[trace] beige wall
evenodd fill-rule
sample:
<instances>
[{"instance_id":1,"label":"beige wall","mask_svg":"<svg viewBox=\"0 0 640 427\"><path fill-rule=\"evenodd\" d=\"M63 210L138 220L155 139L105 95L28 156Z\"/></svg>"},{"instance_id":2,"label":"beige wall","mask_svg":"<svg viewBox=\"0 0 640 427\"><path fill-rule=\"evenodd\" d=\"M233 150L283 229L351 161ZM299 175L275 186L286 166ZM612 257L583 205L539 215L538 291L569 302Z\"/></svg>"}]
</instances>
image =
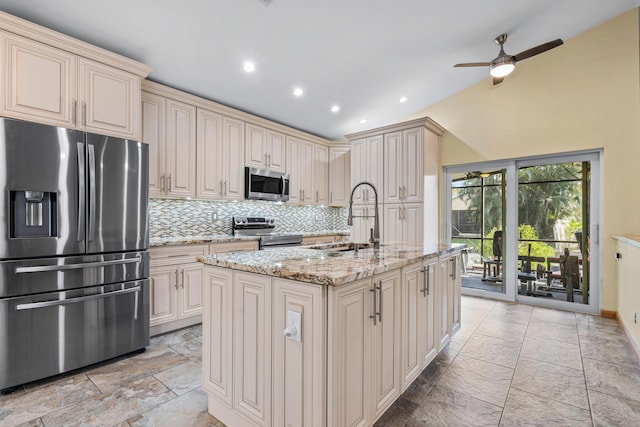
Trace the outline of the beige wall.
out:
<instances>
[{"instance_id":1,"label":"beige wall","mask_svg":"<svg viewBox=\"0 0 640 427\"><path fill-rule=\"evenodd\" d=\"M419 112L412 117L430 116L447 130L443 138L442 165L451 165L599 148L604 148L603 171L602 265L603 287L601 309L617 310L616 266L614 261L615 245L611 235L640 231L640 60L638 9L633 9L568 41L562 46L518 64L515 71L500 85L492 86L489 78ZM466 71L452 68L452 73Z\"/></svg>"}]
</instances>

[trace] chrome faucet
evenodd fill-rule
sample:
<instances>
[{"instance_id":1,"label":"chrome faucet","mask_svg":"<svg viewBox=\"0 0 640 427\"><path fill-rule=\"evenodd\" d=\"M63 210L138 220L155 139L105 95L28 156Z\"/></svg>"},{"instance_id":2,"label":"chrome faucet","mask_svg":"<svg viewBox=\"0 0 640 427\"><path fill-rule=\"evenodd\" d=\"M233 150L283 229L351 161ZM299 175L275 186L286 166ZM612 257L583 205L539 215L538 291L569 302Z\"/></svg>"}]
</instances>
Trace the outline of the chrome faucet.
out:
<instances>
[{"instance_id":1,"label":"chrome faucet","mask_svg":"<svg viewBox=\"0 0 640 427\"><path fill-rule=\"evenodd\" d=\"M353 218L371 218L371 216L369 215L353 216L353 200L354 194L357 188L362 185L366 185L370 186L373 190L375 198L374 223L374 227L371 231L370 240L376 250L380 248L380 240L379 217L379 213L378 194L376 189L374 185L368 182L360 182L354 186L350 196L348 216L347 222L349 226L353 226Z\"/></svg>"}]
</instances>

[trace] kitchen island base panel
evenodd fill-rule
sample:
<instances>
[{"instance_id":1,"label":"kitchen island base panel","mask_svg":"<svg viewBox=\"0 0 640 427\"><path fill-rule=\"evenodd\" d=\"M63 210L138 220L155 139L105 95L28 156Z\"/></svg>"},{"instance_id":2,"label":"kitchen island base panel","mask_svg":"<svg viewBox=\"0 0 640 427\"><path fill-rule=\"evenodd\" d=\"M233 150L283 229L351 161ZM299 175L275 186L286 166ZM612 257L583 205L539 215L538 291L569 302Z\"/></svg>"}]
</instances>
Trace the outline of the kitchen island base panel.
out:
<instances>
[{"instance_id":1,"label":"kitchen island base panel","mask_svg":"<svg viewBox=\"0 0 640 427\"><path fill-rule=\"evenodd\" d=\"M325 269L310 257L290 258L296 274L302 263L308 263L310 269L300 277L285 268L273 269L270 275L257 263L243 265L249 258L241 255L223 258L227 266L205 263L205 276L217 278L214 286L233 291L232 310L219 311L220 303L205 297L204 322L212 322L211 328L203 327L203 352L203 367L210 363L209 374L216 372L225 358L233 361L233 377L228 380L224 396L234 396L223 401L217 387L205 380L203 386L209 394L209 412L229 426L315 426L372 425L422 371L449 340L453 332L459 328L460 293L449 288L458 286L459 262L450 260L461 255L456 246L416 255L412 252L395 253L388 257L383 253L371 258L365 253L328 255L333 259L343 256L341 266L351 257L355 265L370 262L373 271L360 270L357 275L366 277L348 282L335 275L337 285L314 284L313 274L324 274ZM403 340L403 319L400 306L410 292L409 298L435 298L425 306L434 316L414 316L432 321L427 325L420 324ZM247 343L254 342L258 330L264 331L264 360L258 360L259 371L246 366L245 359L254 360L256 355L244 354ZM301 342L283 336L291 310L301 316ZM402 363L408 351L406 338L417 337L425 342L412 356L415 367L404 369ZM261 283L259 305L239 291L249 283ZM216 322L233 332L233 340L216 338ZM416 275L413 289L403 279L410 270ZM247 414L252 395L257 413ZM258 307L254 316L245 313ZM234 258L239 264L234 268L230 263ZM264 325L259 326L258 318L263 319ZM273 363L263 364L269 358Z\"/></svg>"}]
</instances>

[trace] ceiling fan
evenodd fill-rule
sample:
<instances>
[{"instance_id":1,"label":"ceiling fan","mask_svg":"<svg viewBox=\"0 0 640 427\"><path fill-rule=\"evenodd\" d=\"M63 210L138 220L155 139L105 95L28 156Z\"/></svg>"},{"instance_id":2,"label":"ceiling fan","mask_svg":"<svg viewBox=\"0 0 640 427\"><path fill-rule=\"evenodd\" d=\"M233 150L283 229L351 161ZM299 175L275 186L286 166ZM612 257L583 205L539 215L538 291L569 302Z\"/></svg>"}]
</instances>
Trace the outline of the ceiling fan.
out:
<instances>
[{"instance_id":1,"label":"ceiling fan","mask_svg":"<svg viewBox=\"0 0 640 427\"><path fill-rule=\"evenodd\" d=\"M502 34L495 38L495 43L500 46L500 52L496 58L489 62L462 63L454 65L454 67L469 67L488 66L490 69L490 73L493 78L493 85L501 83L507 75L511 73L515 67L516 63L536 55L540 54L563 44L563 39L558 39L547 42L524 51L512 56L505 53L503 46L507 39L508 34Z\"/></svg>"}]
</instances>

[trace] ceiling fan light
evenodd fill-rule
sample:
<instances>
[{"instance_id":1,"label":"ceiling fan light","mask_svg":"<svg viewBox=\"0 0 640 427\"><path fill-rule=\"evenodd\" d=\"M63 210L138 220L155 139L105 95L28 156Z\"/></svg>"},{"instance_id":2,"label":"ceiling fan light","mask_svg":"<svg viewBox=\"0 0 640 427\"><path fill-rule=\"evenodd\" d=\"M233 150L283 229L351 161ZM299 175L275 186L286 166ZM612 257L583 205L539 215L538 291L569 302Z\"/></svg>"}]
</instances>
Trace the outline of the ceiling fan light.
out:
<instances>
[{"instance_id":1,"label":"ceiling fan light","mask_svg":"<svg viewBox=\"0 0 640 427\"><path fill-rule=\"evenodd\" d=\"M500 57L491 62L490 68L490 72L491 76L495 77L500 78L504 77L508 75L514 70L515 66L515 62L512 57L506 56L508 57Z\"/></svg>"}]
</instances>

